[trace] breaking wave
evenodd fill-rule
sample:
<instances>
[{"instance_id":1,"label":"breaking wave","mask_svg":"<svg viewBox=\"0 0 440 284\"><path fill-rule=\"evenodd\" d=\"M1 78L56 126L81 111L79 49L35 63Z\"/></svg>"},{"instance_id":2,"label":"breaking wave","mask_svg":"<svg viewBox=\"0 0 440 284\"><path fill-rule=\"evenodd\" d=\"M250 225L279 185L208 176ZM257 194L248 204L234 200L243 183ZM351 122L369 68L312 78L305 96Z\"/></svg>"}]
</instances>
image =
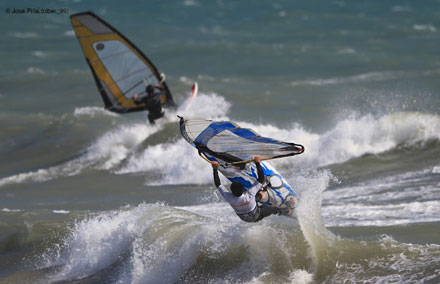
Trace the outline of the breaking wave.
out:
<instances>
[{"instance_id":1,"label":"breaking wave","mask_svg":"<svg viewBox=\"0 0 440 284\"><path fill-rule=\"evenodd\" d=\"M327 132L320 134L311 132L296 124L287 129L281 129L272 125L259 125L243 122L238 122L239 126L251 128L261 135L277 138L281 140L299 143L305 146L305 153L297 157L271 161L273 164L295 168L295 165L300 164L304 167L320 167L337 163L341 163L353 158L360 157L366 154L378 154L393 149L402 145L413 145L433 139L440 140L440 117L436 115L419 113L396 113L377 118L370 116L348 118L340 122ZM157 180L148 180L148 184L182 184L193 183L197 184L210 183L212 178L209 169L209 165L198 157L197 153L183 138L175 141L147 147L137 155L131 157L126 164L117 173L144 172L157 172L162 174ZM198 174L189 176L187 172L193 172Z\"/></svg>"},{"instance_id":2,"label":"breaking wave","mask_svg":"<svg viewBox=\"0 0 440 284\"><path fill-rule=\"evenodd\" d=\"M166 116L153 127L143 122L120 124L97 139L77 158L55 166L26 173L21 173L0 179L0 185L33 181L38 182L54 179L59 177L76 175L88 168L111 171L119 174L142 173L152 173L146 183L152 185L175 184L204 184L212 182L208 164L198 157L196 150L183 140L178 133L178 114L188 119L195 118L208 118L218 120L228 120L227 113L231 104L218 94L200 94L187 109L178 109L174 112L168 112ZM431 140L440 140L440 119L439 115L414 112L400 112L377 117L370 115L358 117L354 115L338 122L333 128L323 133L314 133L295 123L284 129L268 124L258 124L238 121L239 126L251 128L261 135L298 143L305 146L305 153L294 158L275 160L270 163L287 167L294 167L297 163L307 167L320 167L342 162L367 154L378 154L403 145L413 145ZM75 108L74 115L76 119L86 116L90 118L97 116L119 116L97 107ZM164 135L161 143L152 145L143 145L142 142L153 135ZM173 135L168 137L171 123L176 125ZM197 175L188 175L189 171Z\"/></svg>"}]
</instances>

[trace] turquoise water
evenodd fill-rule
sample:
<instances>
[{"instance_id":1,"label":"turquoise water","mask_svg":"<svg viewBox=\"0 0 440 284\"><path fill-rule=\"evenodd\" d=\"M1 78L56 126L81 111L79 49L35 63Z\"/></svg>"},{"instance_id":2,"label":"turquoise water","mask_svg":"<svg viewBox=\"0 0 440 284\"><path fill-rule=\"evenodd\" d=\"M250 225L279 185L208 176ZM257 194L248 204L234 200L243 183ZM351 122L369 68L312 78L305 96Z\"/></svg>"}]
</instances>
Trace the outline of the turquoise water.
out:
<instances>
[{"instance_id":1,"label":"turquoise water","mask_svg":"<svg viewBox=\"0 0 440 284\"><path fill-rule=\"evenodd\" d=\"M438 283L440 254L440 79L440 1L207 1L187 0L138 2L100 1L39 1L3 2L0 6L0 28L4 35L0 49L0 216L0 281L7 283L226 283L375 283ZM244 224L215 193L210 167L179 135L177 114L190 118L232 120L263 135L305 145L306 151L302 155L271 162L301 195L295 218L270 217L257 224ZM183 101L195 80L199 85L199 94L188 110L168 113L155 127L148 125L145 113L119 115L105 111L92 77L71 27L69 14L91 10L115 27L139 47L167 77L167 82L177 104ZM27 9L55 9L59 14L27 13ZM26 9L22 14L6 13L15 9Z\"/></svg>"}]
</instances>

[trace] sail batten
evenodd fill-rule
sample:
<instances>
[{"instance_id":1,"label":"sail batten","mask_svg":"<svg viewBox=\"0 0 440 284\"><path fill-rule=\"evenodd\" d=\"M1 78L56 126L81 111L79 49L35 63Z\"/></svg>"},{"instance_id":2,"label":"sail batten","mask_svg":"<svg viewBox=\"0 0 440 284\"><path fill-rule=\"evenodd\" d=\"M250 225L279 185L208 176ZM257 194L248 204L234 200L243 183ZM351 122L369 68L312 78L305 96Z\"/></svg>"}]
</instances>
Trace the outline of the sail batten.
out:
<instances>
[{"instance_id":1,"label":"sail batten","mask_svg":"<svg viewBox=\"0 0 440 284\"><path fill-rule=\"evenodd\" d=\"M131 42L118 31L103 20L91 12L85 12L77 14L71 16L72 26L79 41L84 55L88 64L92 71L95 82L103 100L106 109L120 113L147 110L146 104L135 104L132 98L135 94L144 94L146 85L142 82L148 82L148 84L160 84L164 91L164 98L161 100L166 108L176 106L166 83L160 81L160 73L150 60Z\"/></svg>"}]
</instances>

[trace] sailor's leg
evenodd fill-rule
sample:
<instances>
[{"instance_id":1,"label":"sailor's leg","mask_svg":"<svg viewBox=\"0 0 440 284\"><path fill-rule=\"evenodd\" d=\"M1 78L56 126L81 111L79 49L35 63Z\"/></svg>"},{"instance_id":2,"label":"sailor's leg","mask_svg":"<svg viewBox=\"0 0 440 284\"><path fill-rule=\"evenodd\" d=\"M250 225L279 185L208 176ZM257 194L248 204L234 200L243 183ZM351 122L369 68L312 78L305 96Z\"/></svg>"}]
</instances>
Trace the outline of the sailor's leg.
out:
<instances>
[{"instance_id":1,"label":"sailor's leg","mask_svg":"<svg viewBox=\"0 0 440 284\"><path fill-rule=\"evenodd\" d=\"M164 112L162 111L163 112L158 112L150 111L148 114L148 119L150 123L150 124L154 125L155 124L155 120L164 116Z\"/></svg>"},{"instance_id":2,"label":"sailor's leg","mask_svg":"<svg viewBox=\"0 0 440 284\"><path fill-rule=\"evenodd\" d=\"M293 212L293 209L289 208L290 207L286 207L282 208L277 208L279 209L278 213L279 211L278 215L289 216L291 216Z\"/></svg>"},{"instance_id":3,"label":"sailor's leg","mask_svg":"<svg viewBox=\"0 0 440 284\"><path fill-rule=\"evenodd\" d=\"M287 213L283 211L283 209L276 207L272 206L268 206L262 205L263 206L259 206L260 212L259 217L257 221L258 221L264 218L273 214L284 215L283 213Z\"/></svg>"}]
</instances>

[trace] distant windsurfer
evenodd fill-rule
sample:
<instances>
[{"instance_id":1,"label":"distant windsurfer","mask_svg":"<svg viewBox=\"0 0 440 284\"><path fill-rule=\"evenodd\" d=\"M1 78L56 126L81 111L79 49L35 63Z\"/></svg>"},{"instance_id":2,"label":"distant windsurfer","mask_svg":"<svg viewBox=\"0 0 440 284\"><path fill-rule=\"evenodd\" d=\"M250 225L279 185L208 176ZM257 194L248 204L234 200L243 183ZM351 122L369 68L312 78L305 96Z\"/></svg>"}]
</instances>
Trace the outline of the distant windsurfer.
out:
<instances>
[{"instance_id":1,"label":"distant windsurfer","mask_svg":"<svg viewBox=\"0 0 440 284\"><path fill-rule=\"evenodd\" d=\"M164 94L164 90L157 84L151 85L151 84L146 87L146 96L141 97L136 93L133 97L133 101L137 104L145 104L148 111L148 118L149 122L153 125L155 124L155 120L160 118L164 116L164 112L162 106L161 98L162 98Z\"/></svg>"},{"instance_id":2,"label":"distant windsurfer","mask_svg":"<svg viewBox=\"0 0 440 284\"><path fill-rule=\"evenodd\" d=\"M213 169L214 182L218 190L223 197L231 206L239 217L246 222L257 222L264 218L273 214L284 215L291 215L292 212L290 208L281 208L273 206L261 205L257 205L258 200L261 199L263 193L261 190L265 178L263 170L260 164L261 158L256 156L253 160L255 163L257 169L258 177L257 181L249 188L245 190L242 184L236 181L232 182L231 187L231 192L228 191L225 186L221 185L218 173L219 162L211 162Z\"/></svg>"}]
</instances>

